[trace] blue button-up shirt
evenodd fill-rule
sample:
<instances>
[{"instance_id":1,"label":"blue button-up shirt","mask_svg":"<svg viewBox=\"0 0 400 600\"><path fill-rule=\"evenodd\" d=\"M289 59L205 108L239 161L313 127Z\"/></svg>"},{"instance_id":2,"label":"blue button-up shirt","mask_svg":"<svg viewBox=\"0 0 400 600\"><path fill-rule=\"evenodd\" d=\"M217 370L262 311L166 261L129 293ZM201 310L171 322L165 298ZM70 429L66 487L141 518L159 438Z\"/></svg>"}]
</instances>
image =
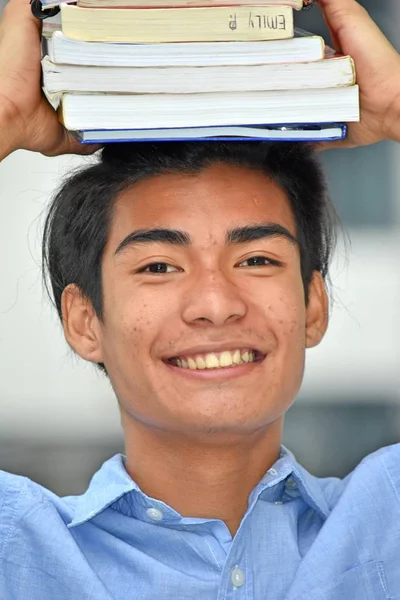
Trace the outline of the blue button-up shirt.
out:
<instances>
[{"instance_id":1,"label":"blue button-up shirt","mask_svg":"<svg viewBox=\"0 0 400 600\"><path fill-rule=\"evenodd\" d=\"M380 450L367 458L344 480L314 477L298 464L291 453L282 446L281 456L250 494L246 512L234 539L222 520L184 517L170 506L145 494L125 471L123 456L118 455L106 462L93 478L86 493L82 496L61 498L25 478L0 472L0 600L389 600L400 599L400 444Z\"/></svg>"}]
</instances>

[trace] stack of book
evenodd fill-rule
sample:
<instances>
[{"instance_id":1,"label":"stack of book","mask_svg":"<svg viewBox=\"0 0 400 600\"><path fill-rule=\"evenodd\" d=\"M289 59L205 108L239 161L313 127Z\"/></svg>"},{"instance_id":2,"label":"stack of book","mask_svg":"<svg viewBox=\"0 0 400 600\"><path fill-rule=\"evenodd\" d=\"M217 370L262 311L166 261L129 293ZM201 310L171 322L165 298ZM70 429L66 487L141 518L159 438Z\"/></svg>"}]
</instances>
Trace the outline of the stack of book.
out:
<instances>
[{"instance_id":1,"label":"stack of book","mask_svg":"<svg viewBox=\"0 0 400 600\"><path fill-rule=\"evenodd\" d=\"M83 142L170 139L267 139L304 140L337 139L346 135L343 123L359 120L359 97L353 61L350 56L338 56L325 46L323 38L294 30L294 9L301 10L304 0L266 0L267 4L254 0L174 0L177 4L166 7L163 0L78 0L77 5L61 4L61 29L52 32L42 63L44 90L50 101L59 108L62 122Z\"/></svg>"}]
</instances>

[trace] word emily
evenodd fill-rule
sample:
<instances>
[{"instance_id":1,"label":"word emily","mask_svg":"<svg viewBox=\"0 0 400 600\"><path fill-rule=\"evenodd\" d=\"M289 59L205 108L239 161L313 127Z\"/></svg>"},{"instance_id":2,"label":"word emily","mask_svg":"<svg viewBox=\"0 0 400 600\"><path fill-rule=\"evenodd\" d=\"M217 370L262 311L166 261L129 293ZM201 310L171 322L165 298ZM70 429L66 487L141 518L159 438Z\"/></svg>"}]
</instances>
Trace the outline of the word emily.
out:
<instances>
[{"instance_id":1,"label":"word emily","mask_svg":"<svg viewBox=\"0 0 400 600\"><path fill-rule=\"evenodd\" d=\"M253 14L250 10L248 20L248 28L255 29L282 30L286 30L286 19L284 14L274 16L259 14ZM230 15L229 26L230 30L236 30L238 26L238 22L237 15L233 14L234 15Z\"/></svg>"}]
</instances>

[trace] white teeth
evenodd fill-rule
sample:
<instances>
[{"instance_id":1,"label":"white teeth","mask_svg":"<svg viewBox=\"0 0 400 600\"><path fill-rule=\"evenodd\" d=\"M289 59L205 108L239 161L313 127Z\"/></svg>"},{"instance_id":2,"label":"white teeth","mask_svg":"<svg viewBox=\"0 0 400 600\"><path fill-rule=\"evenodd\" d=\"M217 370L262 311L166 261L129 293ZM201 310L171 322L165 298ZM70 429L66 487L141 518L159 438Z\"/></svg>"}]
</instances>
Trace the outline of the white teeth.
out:
<instances>
[{"instance_id":1,"label":"white teeth","mask_svg":"<svg viewBox=\"0 0 400 600\"><path fill-rule=\"evenodd\" d=\"M204 359L200 356L197 356L195 360L197 369L201 369L202 370L206 368L206 363Z\"/></svg>"},{"instance_id":2,"label":"white teeth","mask_svg":"<svg viewBox=\"0 0 400 600\"><path fill-rule=\"evenodd\" d=\"M227 350L220 353L208 353L203 355L199 355L191 357L180 357L175 359L177 367L194 370L214 369L231 367L246 363L250 363L255 361L256 355L254 352L247 350L242 350L231 351Z\"/></svg>"},{"instance_id":3,"label":"white teeth","mask_svg":"<svg viewBox=\"0 0 400 600\"><path fill-rule=\"evenodd\" d=\"M225 351L220 354L219 359L219 366L224 367L231 366L233 363L233 357L230 351Z\"/></svg>"},{"instance_id":4,"label":"white teeth","mask_svg":"<svg viewBox=\"0 0 400 600\"><path fill-rule=\"evenodd\" d=\"M220 362L218 358L215 354L207 354L205 358L206 367L209 368L217 368L220 366Z\"/></svg>"},{"instance_id":5,"label":"white teeth","mask_svg":"<svg viewBox=\"0 0 400 600\"><path fill-rule=\"evenodd\" d=\"M236 350L233 354L233 355L232 359L234 364L239 365L241 362L241 355L240 350Z\"/></svg>"},{"instance_id":6,"label":"white teeth","mask_svg":"<svg viewBox=\"0 0 400 600\"><path fill-rule=\"evenodd\" d=\"M188 365L189 369L196 370L197 368L196 361L191 358L188 358Z\"/></svg>"}]
</instances>

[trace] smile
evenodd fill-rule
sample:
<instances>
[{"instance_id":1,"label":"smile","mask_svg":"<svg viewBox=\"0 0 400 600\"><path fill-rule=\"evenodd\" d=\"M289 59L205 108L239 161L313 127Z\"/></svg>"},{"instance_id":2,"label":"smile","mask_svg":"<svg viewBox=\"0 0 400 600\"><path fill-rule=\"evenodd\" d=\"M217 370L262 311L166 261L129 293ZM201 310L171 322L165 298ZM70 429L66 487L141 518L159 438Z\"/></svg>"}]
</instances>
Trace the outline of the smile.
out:
<instances>
[{"instance_id":1,"label":"smile","mask_svg":"<svg viewBox=\"0 0 400 600\"><path fill-rule=\"evenodd\" d=\"M249 363L260 362L265 358L259 351L252 349L237 349L233 350L224 350L220 352L214 352L174 357L168 359L168 363L183 369L196 370L208 370L237 367Z\"/></svg>"}]
</instances>

